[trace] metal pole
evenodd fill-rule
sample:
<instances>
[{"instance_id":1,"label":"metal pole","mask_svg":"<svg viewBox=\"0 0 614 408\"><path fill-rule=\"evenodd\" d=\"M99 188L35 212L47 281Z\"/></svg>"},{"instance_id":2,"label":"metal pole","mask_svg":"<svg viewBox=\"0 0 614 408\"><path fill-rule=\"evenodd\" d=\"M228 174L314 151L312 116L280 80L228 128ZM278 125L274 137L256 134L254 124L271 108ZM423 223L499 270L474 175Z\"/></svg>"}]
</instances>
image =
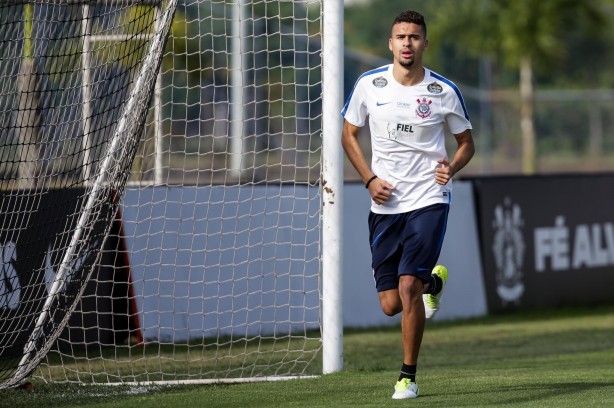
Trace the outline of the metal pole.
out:
<instances>
[{"instance_id":1,"label":"metal pole","mask_svg":"<svg viewBox=\"0 0 614 408\"><path fill-rule=\"evenodd\" d=\"M343 332L342 309L342 276L343 266L341 238L342 234L343 182L343 153L341 145L341 137L342 125L340 112L343 104L343 2L336 0L323 0L323 43L322 87L323 97L322 136L323 140L322 161L322 233L323 237L322 246L322 291L323 374L339 371L343 369Z\"/></svg>"},{"instance_id":2,"label":"metal pole","mask_svg":"<svg viewBox=\"0 0 614 408\"><path fill-rule=\"evenodd\" d=\"M161 99L162 81L162 74L160 69L157 76L154 92L154 147L155 153L154 176L154 185L161 185L163 180L163 152L162 139L163 135L162 130L162 103ZM161 5L157 5L155 9L155 22L154 24L155 32L158 32L160 25Z\"/></svg>"},{"instance_id":3,"label":"metal pole","mask_svg":"<svg viewBox=\"0 0 614 408\"><path fill-rule=\"evenodd\" d=\"M231 87L230 110L231 119L230 134L230 168L231 176L236 177L240 176L242 168L244 121L244 72L243 65L245 47L243 39L244 31L242 26L245 20L245 11L244 0L238 0L233 4L232 23L231 65Z\"/></svg>"},{"instance_id":4,"label":"metal pole","mask_svg":"<svg viewBox=\"0 0 614 408\"><path fill-rule=\"evenodd\" d=\"M83 135L82 143L83 149L83 180L85 184L88 184L92 175L92 161L93 155L91 151L93 144L92 140L93 136L91 132L91 123L92 113L91 102L92 98L91 93L91 86L92 82L91 75L91 18L90 7L87 3L82 6L82 19L81 28L83 39L83 45L82 62L83 66L82 83L82 98L83 96L82 107Z\"/></svg>"}]
</instances>

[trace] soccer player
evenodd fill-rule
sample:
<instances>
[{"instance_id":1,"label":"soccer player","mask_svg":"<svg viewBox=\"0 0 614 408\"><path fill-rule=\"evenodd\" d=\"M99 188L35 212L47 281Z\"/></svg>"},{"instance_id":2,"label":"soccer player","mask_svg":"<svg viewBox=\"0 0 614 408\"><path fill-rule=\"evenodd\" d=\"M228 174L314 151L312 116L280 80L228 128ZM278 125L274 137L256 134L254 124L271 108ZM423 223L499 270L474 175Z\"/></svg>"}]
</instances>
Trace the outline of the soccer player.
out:
<instances>
[{"instance_id":1,"label":"soccer player","mask_svg":"<svg viewBox=\"0 0 614 408\"><path fill-rule=\"evenodd\" d=\"M401 313L403 362L392 399L417 398L419 393L416 377L416 369L426 318L432 317L439 307L439 302L448 273L444 266L436 265L445 233L451 194L451 178L469 162L475 151L469 118L460 90L449 80L423 66L423 54L428 46L426 23L422 15L414 11L405 11L398 15L392 24L389 45L394 63L364 73L357 81L342 111L344 119L342 144L346 154L365 184L372 201L368 221L374 279L382 310L387 315L392 316ZM372 162L369 166L358 142L359 129L366 124L368 116L372 150ZM456 139L457 149L451 162L446 152L444 130L446 126Z\"/></svg>"}]
</instances>

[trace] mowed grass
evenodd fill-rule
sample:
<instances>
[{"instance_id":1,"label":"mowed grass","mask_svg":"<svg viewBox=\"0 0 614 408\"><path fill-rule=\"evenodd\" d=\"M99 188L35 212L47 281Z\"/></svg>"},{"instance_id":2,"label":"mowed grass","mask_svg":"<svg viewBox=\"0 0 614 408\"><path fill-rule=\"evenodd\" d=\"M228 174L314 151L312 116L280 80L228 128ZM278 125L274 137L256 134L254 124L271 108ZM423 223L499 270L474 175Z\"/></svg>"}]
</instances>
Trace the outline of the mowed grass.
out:
<instances>
[{"instance_id":1,"label":"mowed grass","mask_svg":"<svg viewBox=\"0 0 614 408\"><path fill-rule=\"evenodd\" d=\"M614 306L543 311L452 322L433 322L428 324L424 339L418 372L421 395L417 400L394 401L390 398L401 362L400 327L393 327L365 330L346 330L344 337L345 371L312 379L254 383L177 386L83 386L34 383L34 391L14 390L0 390L0 407L105 407L171 408L188 407L381 407L394 406L441 407L614 407Z\"/></svg>"}]
</instances>

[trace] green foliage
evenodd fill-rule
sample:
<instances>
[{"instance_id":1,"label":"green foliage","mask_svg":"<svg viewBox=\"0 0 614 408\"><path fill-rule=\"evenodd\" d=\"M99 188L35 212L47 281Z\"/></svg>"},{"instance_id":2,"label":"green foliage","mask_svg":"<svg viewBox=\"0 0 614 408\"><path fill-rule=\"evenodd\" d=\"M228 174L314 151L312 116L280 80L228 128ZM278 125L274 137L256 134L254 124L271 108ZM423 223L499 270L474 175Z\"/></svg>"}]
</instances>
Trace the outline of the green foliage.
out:
<instances>
[{"instance_id":1,"label":"green foliage","mask_svg":"<svg viewBox=\"0 0 614 408\"><path fill-rule=\"evenodd\" d=\"M576 79L585 78L594 87L611 87L614 76L611 69L614 57L610 51L614 45L614 32L611 28L614 20L614 9L612 0L579 1L575 0L462 0L439 0L426 2L391 0L375 0L362 4L345 8L345 33L346 45L386 58L390 56L387 45L391 21L401 10L414 9L424 14L428 24L429 49L425 57L426 64L436 70L440 70L452 78L461 78L463 83L477 85L477 60L484 55L490 56L496 65L495 87L515 86L517 82L517 67L521 57L530 56L539 76L537 82L556 86L572 84L576 87L586 87L587 83L579 84Z\"/></svg>"},{"instance_id":2,"label":"green foliage","mask_svg":"<svg viewBox=\"0 0 614 408\"><path fill-rule=\"evenodd\" d=\"M23 52L24 58L32 58L34 53L33 48L32 26L33 22L33 5L29 3L23 4L24 37L24 48Z\"/></svg>"}]
</instances>

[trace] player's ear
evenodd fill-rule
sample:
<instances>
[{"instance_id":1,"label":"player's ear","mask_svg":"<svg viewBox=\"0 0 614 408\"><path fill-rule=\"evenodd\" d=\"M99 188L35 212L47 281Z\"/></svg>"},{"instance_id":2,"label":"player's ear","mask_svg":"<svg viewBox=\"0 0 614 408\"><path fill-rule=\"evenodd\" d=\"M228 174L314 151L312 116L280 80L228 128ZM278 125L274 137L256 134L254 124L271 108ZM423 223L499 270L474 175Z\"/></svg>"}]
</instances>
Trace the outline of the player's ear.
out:
<instances>
[{"instance_id":1,"label":"player's ear","mask_svg":"<svg viewBox=\"0 0 614 408\"><path fill-rule=\"evenodd\" d=\"M391 51L393 50L392 45L392 37L390 37L389 40L389 50Z\"/></svg>"},{"instance_id":2,"label":"player's ear","mask_svg":"<svg viewBox=\"0 0 614 408\"><path fill-rule=\"evenodd\" d=\"M429 43L428 39L425 39L425 43L424 48L425 50L428 49Z\"/></svg>"}]
</instances>

